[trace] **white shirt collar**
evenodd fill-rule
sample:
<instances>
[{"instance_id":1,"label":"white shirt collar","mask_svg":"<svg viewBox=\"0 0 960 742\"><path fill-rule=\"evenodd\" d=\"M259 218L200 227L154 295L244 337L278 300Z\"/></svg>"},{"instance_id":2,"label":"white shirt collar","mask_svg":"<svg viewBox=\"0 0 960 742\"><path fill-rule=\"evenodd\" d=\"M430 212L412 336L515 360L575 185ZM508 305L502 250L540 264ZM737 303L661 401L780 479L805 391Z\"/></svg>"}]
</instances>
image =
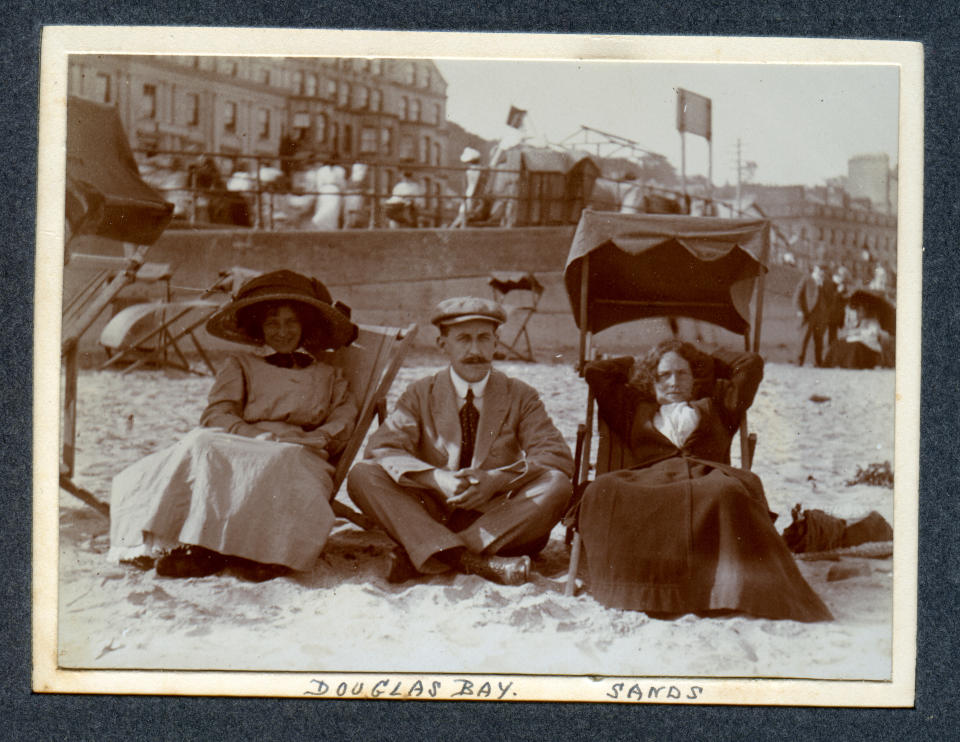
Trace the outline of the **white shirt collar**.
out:
<instances>
[{"instance_id":1,"label":"white shirt collar","mask_svg":"<svg viewBox=\"0 0 960 742\"><path fill-rule=\"evenodd\" d=\"M482 380L475 382L468 382L458 375L451 365L449 368L450 376L452 382L456 393L459 399L466 399L467 389L472 389L475 398L482 399L485 389L490 377L490 371Z\"/></svg>"}]
</instances>

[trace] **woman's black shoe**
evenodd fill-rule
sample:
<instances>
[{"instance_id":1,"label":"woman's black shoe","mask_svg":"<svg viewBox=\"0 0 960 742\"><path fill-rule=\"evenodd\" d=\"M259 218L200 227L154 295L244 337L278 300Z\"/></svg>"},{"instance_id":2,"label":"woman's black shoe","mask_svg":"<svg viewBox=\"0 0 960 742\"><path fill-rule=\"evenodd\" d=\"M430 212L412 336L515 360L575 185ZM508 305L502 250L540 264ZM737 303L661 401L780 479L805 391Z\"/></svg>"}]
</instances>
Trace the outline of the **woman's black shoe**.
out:
<instances>
[{"instance_id":1,"label":"woman's black shoe","mask_svg":"<svg viewBox=\"0 0 960 742\"><path fill-rule=\"evenodd\" d=\"M156 573L160 576L179 578L202 577L215 574L223 570L227 564L226 558L220 553L195 545L186 545L175 548L156 562Z\"/></svg>"},{"instance_id":2,"label":"woman's black shoe","mask_svg":"<svg viewBox=\"0 0 960 742\"><path fill-rule=\"evenodd\" d=\"M274 579L289 574L292 570L284 565L262 563L239 557L232 557L230 561L231 571L241 580L258 583Z\"/></svg>"}]
</instances>

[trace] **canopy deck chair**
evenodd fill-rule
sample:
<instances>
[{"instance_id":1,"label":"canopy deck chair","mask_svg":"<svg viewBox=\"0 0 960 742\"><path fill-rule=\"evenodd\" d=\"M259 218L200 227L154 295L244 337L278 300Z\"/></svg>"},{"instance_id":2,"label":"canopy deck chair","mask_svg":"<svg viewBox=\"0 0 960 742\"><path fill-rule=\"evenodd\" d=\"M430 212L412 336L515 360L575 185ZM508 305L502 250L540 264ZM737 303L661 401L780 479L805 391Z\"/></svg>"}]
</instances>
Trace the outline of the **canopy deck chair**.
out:
<instances>
[{"instance_id":1,"label":"canopy deck chair","mask_svg":"<svg viewBox=\"0 0 960 742\"><path fill-rule=\"evenodd\" d=\"M506 296L513 292L525 292L525 301L519 305L509 305L508 310L512 319L515 315L519 318L520 324L510 342L497 338L497 352L505 358L531 362L535 361L531 342L527 328L528 323L536 311L540 300L544 291L544 287L531 272L496 272L491 274L488 283L492 290L495 300L499 303L505 303Z\"/></svg>"},{"instance_id":2,"label":"canopy deck chair","mask_svg":"<svg viewBox=\"0 0 960 742\"><path fill-rule=\"evenodd\" d=\"M123 288L133 282L143 267L147 249L162 233L171 219L174 207L141 178L121 122L115 108L70 96L67 105L65 224L64 265L70 261L72 241L80 235L92 235L124 243L124 258L115 258L112 265L99 267L94 277L74 296L64 302L61 335L61 357L65 373L59 482L61 487L105 515L107 506L72 481L75 456L78 358L78 341Z\"/></svg>"},{"instance_id":3,"label":"canopy deck chair","mask_svg":"<svg viewBox=\"0 0 960 742\"><path fill-rule=\"evenodd\" d=\"M769 224L766 220L752 221L702 217L596 212L584 211L573 240L564 271L564 281L579 332L578 370L582 377L586 361L595 357L591 345L594 334L618 324L644 318L681 316L712 323L743 336L745 349L758 352L762 319L763 289L769 245ZM629 449L595 413L595 400L589 392L584 423L578 426L575 455L574 489L577 494L568 522L567 541L572 545L565 595L574 593L581 552L581 537L576 528L575 508L593 469L595 476L634 465ZM757 437L749 432L745 413L739 427L742 468L751 468ZM598 437L596 461L591 464L592 439L595 417Z\"/></svg>"}]
</instances>

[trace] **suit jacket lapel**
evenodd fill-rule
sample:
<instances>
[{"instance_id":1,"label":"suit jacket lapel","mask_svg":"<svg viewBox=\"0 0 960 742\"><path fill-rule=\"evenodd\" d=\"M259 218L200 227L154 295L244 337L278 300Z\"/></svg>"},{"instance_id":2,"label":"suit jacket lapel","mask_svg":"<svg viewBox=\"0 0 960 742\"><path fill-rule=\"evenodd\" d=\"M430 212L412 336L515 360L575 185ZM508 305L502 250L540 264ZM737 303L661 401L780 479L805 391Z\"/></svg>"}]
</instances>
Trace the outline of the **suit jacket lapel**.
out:
<instances>
[{"instance_id":1,"label":"suit jacket lapel","mask_svg":"<svg viewBox=\"0 0 960 742\"><path fill-rule=\"evenodd\" d=\"M449 369L445 369L437 374L431 392L430 407L438 439L435 443L441 449L446 451L448 458L448 467L456 469L462 435L460 426L458 398L449 374Z\"/></svg>"},{"instance_id":2,"label":"suit jacket lapel","mask_svg":"<svg viewBox=\"0 0 960 742\"><path fill-rule=\"evenodd\" d=\"M499 433L502 423L510 408L510 401L508 397L507 383L505 375L493 369L484 392L482 411L478 423L478 429L474 459L478 466L482 465Z\"/></svg>"}]
</instances>

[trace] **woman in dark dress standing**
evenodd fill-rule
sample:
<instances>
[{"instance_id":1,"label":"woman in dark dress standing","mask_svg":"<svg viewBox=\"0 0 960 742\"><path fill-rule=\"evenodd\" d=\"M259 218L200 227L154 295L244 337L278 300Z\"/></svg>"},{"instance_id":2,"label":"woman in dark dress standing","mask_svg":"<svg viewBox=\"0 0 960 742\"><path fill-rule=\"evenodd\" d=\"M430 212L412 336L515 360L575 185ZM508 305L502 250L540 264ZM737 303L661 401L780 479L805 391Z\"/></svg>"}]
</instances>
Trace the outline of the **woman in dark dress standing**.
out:
<instances>
[{"instance_id":1,"label":"woman in dark dress standing","mask_svg":"<svg viewBox=\"0 0 960 742\"><path fill-rule=\"evenodd\" d=\"M634 467L601 475L585 490L578 516L587 561L589 593L606 606L644 611L655 615L693 612L706 615L738 612L766 618L805 621L832 620L832 614L803 578L773 522L758 476L729 465L730 444L743 412L750 406L763 374L763 361L757 354L717 351L711 357L676 339L662 342L636 363L632 357L589 363L584 375L598 402L599 414L628 449Z\"/></svg>"}]
</instances>

